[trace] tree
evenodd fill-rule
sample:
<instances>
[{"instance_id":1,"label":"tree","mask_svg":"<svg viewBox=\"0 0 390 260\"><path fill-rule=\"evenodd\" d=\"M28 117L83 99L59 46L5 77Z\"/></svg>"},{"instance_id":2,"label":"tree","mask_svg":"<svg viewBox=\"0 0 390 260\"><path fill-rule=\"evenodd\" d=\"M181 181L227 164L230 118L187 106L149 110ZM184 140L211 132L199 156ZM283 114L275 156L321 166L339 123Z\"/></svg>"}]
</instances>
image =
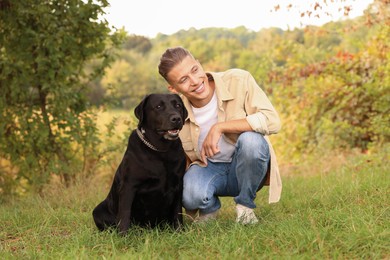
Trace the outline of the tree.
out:
<instances>
[{"instance_id":1,"label":"tree","mask_svg":"<svg viewBox=\"0 0 390 260\"><path fill-rule=\"evenodd\" d=\"M152 45L150 41L147 37L135 35L130 35L132 36L127 36L122 46L123 49L128 50L134 50L141 53L145 54L150 51L150 50L152 47Z\"/></svg>"},{"instance_id":2,"label":"tree","mask_svg":"<svg viewBox=\"0 0 390 260\"><path fill-rule=\"evenodd\" d=\"M5 183L18 185L25 184L24 188L28 187L39 188L49 180L52 174L58 174L64 182L69 184L76 172L86 171L87 162L96 154L95 148L99 141L93 113L87 99L89 82L101 75L112 59L111 49L120 45L119 32L112 33L106 21L100 17L104 12L104 8L108 6L108 2L104 0L85 1L81 0L70 1L66 0L2 0L0 6L0 161L0 193L6 191ZM86 70L86 65L93 60L99 60L94 65Z\"/></svg>"}]
</instances>

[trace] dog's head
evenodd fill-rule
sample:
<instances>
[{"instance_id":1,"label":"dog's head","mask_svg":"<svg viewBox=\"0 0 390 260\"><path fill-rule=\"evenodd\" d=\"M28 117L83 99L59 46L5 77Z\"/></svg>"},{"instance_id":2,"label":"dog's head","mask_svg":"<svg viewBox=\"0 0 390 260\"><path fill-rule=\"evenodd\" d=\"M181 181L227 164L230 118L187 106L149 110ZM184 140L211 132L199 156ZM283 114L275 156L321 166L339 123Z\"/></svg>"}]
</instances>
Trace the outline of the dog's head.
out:
<instances>
[{"instance_id":1,"label":"dog's head","mask_svg":"<svg viewBox=\"0 0 390 260\"><path fill-rule=\"evenodd\" d=\"M138 126L139 129L147 129L153 131L168 140L175 140L179 137L179 133L183 126L184 122L188 115L188 113L180 97L176 94L151 94L144 97L140 104L135 109L135 115L139 121Z\"/></svg>"}]
</instances>

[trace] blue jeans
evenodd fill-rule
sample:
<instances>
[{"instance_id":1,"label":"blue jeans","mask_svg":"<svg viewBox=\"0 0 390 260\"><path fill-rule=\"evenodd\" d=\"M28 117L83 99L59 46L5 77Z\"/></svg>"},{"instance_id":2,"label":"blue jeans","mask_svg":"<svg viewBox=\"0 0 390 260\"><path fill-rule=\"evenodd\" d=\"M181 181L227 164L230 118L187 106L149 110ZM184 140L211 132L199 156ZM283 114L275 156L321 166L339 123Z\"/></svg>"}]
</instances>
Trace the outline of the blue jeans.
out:
<instances>
[{"instance_id":1,"label":"blue jeans","mask_svg":"<svg viewBox=\"0 0 390 260\"><path fill-rule=\"evenodd\" d=\"M254 201L257 191L261 188L264 182L270 158L270 154L268 144L261 134L254 132L244 132L239 137L236 144L236 148L231 163L216 163L209 161L207 167L202 167L198 165L192 165L187 171L184 176L183 205L187 210L192 210L199 209L201 214L207 214L218 210L221 206L218 196L227 196L234 197L235 202L250 208L256 208Z\"/></svg>"}]
</instances>

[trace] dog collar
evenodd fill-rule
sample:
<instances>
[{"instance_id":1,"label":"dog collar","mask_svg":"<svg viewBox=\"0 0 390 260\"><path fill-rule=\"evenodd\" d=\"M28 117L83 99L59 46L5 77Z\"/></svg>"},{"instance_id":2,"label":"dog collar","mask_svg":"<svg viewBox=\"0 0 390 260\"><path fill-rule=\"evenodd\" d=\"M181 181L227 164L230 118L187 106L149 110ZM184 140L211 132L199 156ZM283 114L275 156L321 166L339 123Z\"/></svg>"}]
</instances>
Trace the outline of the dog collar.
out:
<instances>
[{"instance_id":1,"label":"dog collar","mask_svg":"<svg viewBox=\"0 0 390 260\"><path fill-rule=\"evenodd\" d=\"M143 134L145 131L145 130L141 128L141 130L137 128L136 130L137 134L140 139L146 146L155 151L160 152L165 152L163 151L162 151L156 148L156 147L146 140Z\"/></svg>"}]
</instances>

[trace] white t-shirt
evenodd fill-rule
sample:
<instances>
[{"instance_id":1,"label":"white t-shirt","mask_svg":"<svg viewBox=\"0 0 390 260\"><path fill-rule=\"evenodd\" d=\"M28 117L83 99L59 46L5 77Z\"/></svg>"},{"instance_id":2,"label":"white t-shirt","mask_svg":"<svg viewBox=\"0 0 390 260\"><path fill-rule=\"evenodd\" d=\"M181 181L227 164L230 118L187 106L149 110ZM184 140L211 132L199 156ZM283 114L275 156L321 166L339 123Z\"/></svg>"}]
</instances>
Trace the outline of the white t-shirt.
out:
<instances>
[{"instance_id":1,"label":"white t-shirt","mask_svg":"<svg viewBox=\"0 0 390 260\"><path fill-rule=\"evenodd\" d=\"M218 122L218 107L216 94L215 91L211 100L208 104L203 107L199 108L192 107L193 112L197 123L200 127L200 134L198 142L198 147L200 151L204 141L211 127ZM224 140L223 134L218 142L218 147L220 152L216 154L212 157L208 159L214 162L231 162L233 154L235 150L235 146L228 142Z\"/></svg>"}]
</instances>

